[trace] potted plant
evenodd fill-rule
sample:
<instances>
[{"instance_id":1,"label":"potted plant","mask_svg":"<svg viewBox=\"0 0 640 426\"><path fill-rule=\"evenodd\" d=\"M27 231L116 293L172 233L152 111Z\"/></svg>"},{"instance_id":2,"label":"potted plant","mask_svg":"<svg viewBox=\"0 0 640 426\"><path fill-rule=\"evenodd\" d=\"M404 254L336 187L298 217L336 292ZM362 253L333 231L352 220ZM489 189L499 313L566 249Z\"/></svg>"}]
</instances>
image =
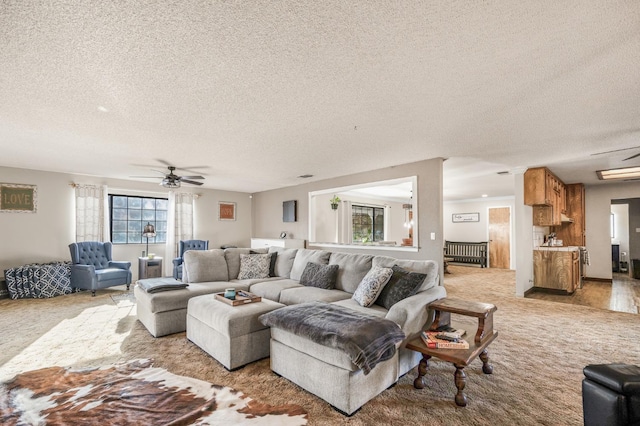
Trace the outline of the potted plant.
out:
<instances>
[{"instance_id":1,"label":"potted plant","mask_svg":"<svg viewBox=\"0 0 640 426\"><path fill-rule=\"evenodd\" d=\"M333 210L337 210L338 206L338 204L341 200L338 196L334 194L333 198L330 199L331 207Z\"/></svg>"}]
</instances>

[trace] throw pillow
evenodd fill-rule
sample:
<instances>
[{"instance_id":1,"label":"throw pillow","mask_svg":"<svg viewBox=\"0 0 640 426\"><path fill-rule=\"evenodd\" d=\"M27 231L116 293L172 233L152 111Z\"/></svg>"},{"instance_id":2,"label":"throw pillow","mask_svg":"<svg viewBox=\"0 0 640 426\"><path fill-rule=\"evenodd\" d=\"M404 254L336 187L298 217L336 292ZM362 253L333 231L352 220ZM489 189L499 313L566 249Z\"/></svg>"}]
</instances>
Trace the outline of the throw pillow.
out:
<instances>
[{"instance_id":1,"label":"throw pillow","mask_svg":"<svg viewBox=\"0 0 640 426\"><path fill-rule=\"evenodd\" d=\"M269 271L269 277L275 277L277 276L275 272L275 267L277 259L277 252L271 252L273 253L268 253L271 257ZM259 252L254 250L250 250L250 254L263 254Z\"/></svg>"},{"instance_id":2,"label":"throw pillow","mask_svg":"<svg viewBox=\"0 0 640 426\"><path fill-rule=\"evenodd\" d=\"M352 297L355 300L363 307L367 307L373 304L391 277L393 273L392 268L378 267L372 267L370 271L367 273L358 286Z\"/></svg>"},{"instance_id":3,"label":"throw pillow","mask_svg":"<svg viewBox=\"0 0 640 426\"><path fill-rule=\"evenodd\" d=\"M269 268L271 260L271 254L240 254L240 270L238 276L238 280L249 279L269 278Z\"/></svg>"},{"instance_id":4,"label":"throw pillow","mask_svg":"<svg viewBox=\"0 0 640 426\"><path fill-rule=\"evenodd\" d=\"M399 301L416 294L423 282L427 276L426 274L411 272L396 265L392 267L393 274L389 281L382 291L375 303L388 309Z\"/></svg>"},{"instance_id":5,"label":"throw pillow","mask_svg":"<svg viewBox=\"0 0 640 426\"><path fill-rule=\"evenodd\" d=\"M299 284L326 289L333 289L335 286L338 270L339 269L338 265L322 265L312 262L308 262L302 273Z\"/></svg>"}]
</instances>

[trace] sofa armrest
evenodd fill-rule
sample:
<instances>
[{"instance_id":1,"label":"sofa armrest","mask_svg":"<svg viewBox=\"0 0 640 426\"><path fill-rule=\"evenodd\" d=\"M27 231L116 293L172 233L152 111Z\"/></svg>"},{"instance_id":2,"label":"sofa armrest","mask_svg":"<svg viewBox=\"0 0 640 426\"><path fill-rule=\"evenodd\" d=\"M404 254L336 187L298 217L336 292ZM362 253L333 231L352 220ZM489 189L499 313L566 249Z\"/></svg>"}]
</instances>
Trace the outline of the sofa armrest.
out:
<instances>
[{"instance_id":1,"label":"sofa armrest","mask_svg":"<svg viewBox=\"0 0 640 426\"><path fill-rule=\"evenodd\" d=\"M428 325L434 320L434 312L426 310L426 305L436 300L446 297L446 289L442 286L435 286L402 300L393 305L387 314L385 318L395 322L399 325L407 337L405 342L413 339Z\"/></svg>"},{"instance_id":2,"label":"sofa armrest","mask_svg":"<svg viewBox=\"0 0 640 426\"><path fill-rule=\"evenodd\" d=\"M180 266L183 262L183 258L181 257L177 258L174 258L172 262L173 262L174 267Z\"/></svg>"},{"instance_id":3,"label":"sofa armrest","mask_svg":"<svg viewBox=\"0 0 640 426\"><path fill-rule=\"evenodd\" d=\"M125 261L109 261L109 266L113 268L117 268L127 270L129 270L131 266L131 262Z\"/></svg>"},{"instance_id":4,"label":"sofa armrest","mask_svg":"<svg viewBox=\"0 0 640 426\"><path fill-rule=\"evenodd\" d=\"M71 275L70 273L71 286L75 288L79 288L91 290L93 288L95 280L95 267L91 265L71 264L70 269Z\"/></svg>"}]
</instances>

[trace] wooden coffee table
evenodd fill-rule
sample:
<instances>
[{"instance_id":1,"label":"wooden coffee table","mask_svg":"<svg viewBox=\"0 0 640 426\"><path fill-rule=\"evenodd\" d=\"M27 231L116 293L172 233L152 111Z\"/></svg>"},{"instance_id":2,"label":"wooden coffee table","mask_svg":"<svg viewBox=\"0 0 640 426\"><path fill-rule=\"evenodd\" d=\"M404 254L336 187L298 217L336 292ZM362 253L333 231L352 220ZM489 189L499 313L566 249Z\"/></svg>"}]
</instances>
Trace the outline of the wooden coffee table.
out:
<instances>
[{"instance_id":1,"label":"wooden coffee table","mask_svg":"<svg viewBox=\"0 0 640 426\"><path fill-rule=\"evenodd\" d=\"M451 324L451 314L456 314L478 318L478 327L472 342L467 332L464 339L469 341L469 349L435 349L427 348L422 339L418 338L413 340L407 344L406 348L422 353L423 357L418 367L418 375L414 382L414 387L422 390L425 386L424 379L428 366L428 360L432 357L436 357L454 364L456 370L454 376L455 384L458 390L455 399L456 404L463 407L467 405L467 398L464 392L466 384L466 374L463 369L479 356L483 364L482 371L486 374L492 374L493 368L489 363L487 348L492 341L497 337L498 332L493 330L493 314L497 309L494 305L485 303L448 298L444 298L427 305L427 309L435 310L435 319L429 330L434 331L441 327Z\"/></svg>"}]
</instances>

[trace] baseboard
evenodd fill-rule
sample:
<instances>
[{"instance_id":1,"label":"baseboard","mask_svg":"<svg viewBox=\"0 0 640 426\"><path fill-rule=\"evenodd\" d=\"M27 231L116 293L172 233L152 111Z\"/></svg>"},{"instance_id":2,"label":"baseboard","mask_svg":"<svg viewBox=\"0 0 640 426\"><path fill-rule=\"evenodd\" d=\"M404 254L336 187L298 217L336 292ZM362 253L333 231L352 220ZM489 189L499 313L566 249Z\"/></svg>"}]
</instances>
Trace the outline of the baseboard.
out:
<instances>
[{"instance_id":1,"label":"baseboard","mask_svg":"<svg viewBox=\"0 0 640 426\"><path fill-rule=\"evenodd\" d=\"M584 276L583 281L589 281L604 282L609 283L611 284L613 280L612 279L604 278L585 277Z\"/></svg>"},{"instance_id":2,"label":"baseboard","mask_svg":"<svg viewBox=\"0 0 640 426\"><path fill-rule=\"evenodd\" d=\"M525 297L531 294L536 292L535 287L532 287L530 288L524 292L524 297Z\"/></svg>"}]
</instances>

